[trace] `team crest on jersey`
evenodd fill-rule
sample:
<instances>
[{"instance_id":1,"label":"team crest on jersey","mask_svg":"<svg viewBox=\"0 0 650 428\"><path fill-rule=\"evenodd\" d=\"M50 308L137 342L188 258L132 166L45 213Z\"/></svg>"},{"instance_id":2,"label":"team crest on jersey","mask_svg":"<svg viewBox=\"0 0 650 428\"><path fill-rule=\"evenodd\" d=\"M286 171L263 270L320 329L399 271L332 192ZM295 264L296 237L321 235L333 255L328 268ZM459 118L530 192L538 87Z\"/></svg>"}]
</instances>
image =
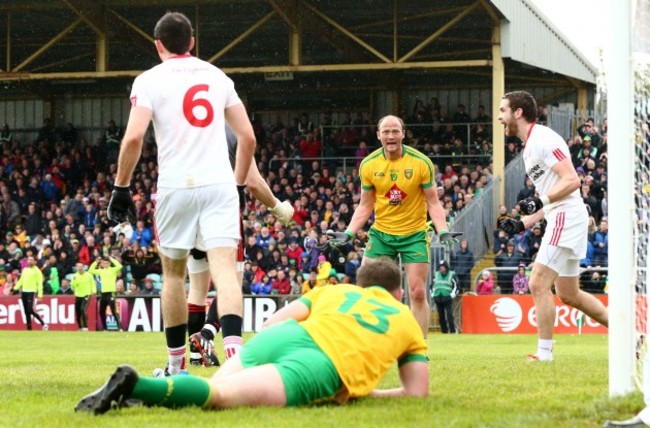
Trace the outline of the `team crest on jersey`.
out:
<instances>
[{"instance_id":1,"label":"team crest on jersey","mask_svg":"<svg viewBox=\"0 0 650 428\"><path fill-rule=\"evenodd\" d=\"M399 171L395 169L392 169L390 172L391 181L397 181L398 177L398 173Z\"/></svg>"},{"instance_id":2,"label":"team crest on jersey","mask_svg":"<svg viewBox=\"0 0 650 428\"><path fill-rule=\"evenodd\" d=\"M404 173L406 178L409 179L411 179L413 176L413 169L405 169Z\"/></svg>"},{"instance_id":3,"label":"team crest on jersey","mask_svg":"<svg viewBox=\"0 0 650 428\"><path fill-rule=\"evenodd\" d=\"M394 206L401 205L403 201L408 195L403 191L402 191L395 183L385 195L388 199L389 205Z\"/></svg>"}]
</instances>

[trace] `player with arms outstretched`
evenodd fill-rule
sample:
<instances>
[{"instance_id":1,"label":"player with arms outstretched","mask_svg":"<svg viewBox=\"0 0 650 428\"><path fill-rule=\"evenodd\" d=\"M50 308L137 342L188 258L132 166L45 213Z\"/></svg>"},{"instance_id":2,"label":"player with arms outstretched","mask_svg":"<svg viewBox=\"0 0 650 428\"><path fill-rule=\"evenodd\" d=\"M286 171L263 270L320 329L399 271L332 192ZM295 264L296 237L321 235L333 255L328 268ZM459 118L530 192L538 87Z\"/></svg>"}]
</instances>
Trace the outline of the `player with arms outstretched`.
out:
<instances>
[{"instance_id":1,"label":"player with arms outstretched","mask_svg":"<svg viewBox=\"0 0 650 428\"><path fill-rule=\"evenodd\" d=\"M430 243L427 232L427 212L430 217L442 243L448 245L458 242L457 236L461 233L448 232L445 213L438 199L434 167L430 159L416 149L402 144L405 135L404 124L400 118L390 115L379 120L377 136L383 146L366 157L360 165L361 199L345 232L328 233L333 238L330 242L336 245L344 244L352 241L355 235L366 223L374 211L376 220L370 229L362 264L372 263L378 256L386 256L395 259L400 254L408 279L411 309L425 337L427 336L430 317L430 307L427 299L426 284L430 260Z\"/></svg>"},{"instance_id":2,"label":"player with arms outstretched","mask_svg":"<svg viewBox=\"0 0 650 428\"><path fill-rule=\"evenodd\" d=\"M158 147L159 177L155 219L163 270L162 308L169 358L167 374L178 373L185 368L186 338L188 315L185 288L186 268L189 251L194 248L207 251L211 275L217 287L220 320L226 355L234 355L241 346L243 302L241 287L236 274L236 253L240 237L238 202L243 199L244 186L255 148L255 136L246 111L235 89L233 81L215 66L190 55L194 45L192 24L184 14L170 11L158 21L154 30L155 46L162 63L143 73L134 80L131 96L132 107L118 161L118 169L108 210L109 218L118 222L135 219L135 209L128 186L141 153L144 134L152 120ZM226 122L238 139L237 160L234 175L229 163L225 131Z\"/></svg>"},{"instance_id":3,"label":"player with arms outstretched","mask_svg":"<svg viewBox=\"0 0 650 428\"><path fill-rule=\"evenodd\" d=\"M518 202L523 214L528 214L521 220L507 219L501 220L501 228L511 235L531 227L544 217L548 224L530 276L529 286L535 302L538 331L538 348L536 353L529 355L529 359L536 361L553 361L553 331L556 307L551 288L555 284L556 293L562 302L578 309L603 325L608 327L608 314L605 305L590 294L579 289L579 260L586 256L588 233L588 214L579 192L580 180L573 166L568 148L562 137L549 128L536 123L537 106L533 96L523 90L505 94L501 101L498 119L504 126L506 136L515 136L524 142L523 158L528 177L532 180L539 195Z\"/></svg>"},{"instance_id":4,"label":"player with arms outstretched","mask_svg":"<svg viewBox=\"0 0 650 428\"><path fill-rule=\"evenodd\" d=\"M344 402L350 398L371 395L381 397L410 396L424 397L428 394L429 380L426 344L408 307L400 303L403 292L400 286L401 275L397 265L388 258L379 258L371 265L362 266L358 272L358 286L346 284L317 288L275 313L265 324L264 329L244 345L240 353L228 360L209 381L201 377L177 375L166 379L142 378L130 366L120 366L103 387L82 399L75 409L100 414L112 408L130 404L137 400L146 405L173 407L192 405L207 408L226 408L244 406L299 406L326 399ZM400 387L380 391L374 389L395 361L399 363Z\"/></svg>"}]
</instances>

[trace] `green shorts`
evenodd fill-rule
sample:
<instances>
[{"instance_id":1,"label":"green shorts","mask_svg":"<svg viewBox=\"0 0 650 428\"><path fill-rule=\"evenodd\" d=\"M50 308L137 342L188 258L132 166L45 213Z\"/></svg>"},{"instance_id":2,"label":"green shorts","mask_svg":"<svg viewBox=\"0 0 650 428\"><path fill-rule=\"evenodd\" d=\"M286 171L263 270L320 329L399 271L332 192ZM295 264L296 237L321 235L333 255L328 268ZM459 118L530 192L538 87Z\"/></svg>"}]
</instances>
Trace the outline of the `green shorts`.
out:
<instances>
[{"instance_id":1,"label":"green shorts","mask_svg":"<svg viewBox=\"0 0 650 428\"><path fill-rule=\"evenodd\" d=\"M309 404L322 399L332 398L343 385L334 365L330 359L314 341L304 328L293 319L282 323L268 328L257 334L243 346L239 354L243 367L247 368L267 364L272 364L278 369L286 389L287 406L299 406Z\"/></svg>"},{"instance_id":2,"label":"green shorts","mask_svg":"<svg viewBox=\"0 0 650 428\"><path fill-rule=\"evenodd\" d=\"M386 256L392 259L396 259L398 255L401 255L403 263L430 263L430 241L426 231L420 231L407 235L393 235L379 231L371 227L369 233L369 239L366 245L364 255L370 258L376 258L382 256Z\"/></svg>"}]
</instances>

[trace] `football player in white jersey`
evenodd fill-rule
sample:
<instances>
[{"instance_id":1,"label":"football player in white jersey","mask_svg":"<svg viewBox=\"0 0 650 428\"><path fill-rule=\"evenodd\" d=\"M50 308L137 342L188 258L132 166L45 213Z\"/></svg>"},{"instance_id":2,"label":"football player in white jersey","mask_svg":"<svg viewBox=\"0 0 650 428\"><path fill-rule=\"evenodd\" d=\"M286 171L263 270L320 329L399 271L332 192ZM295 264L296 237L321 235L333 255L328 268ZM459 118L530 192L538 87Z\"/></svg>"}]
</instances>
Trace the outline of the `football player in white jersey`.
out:
<instances>
[{"instance_id":1,"label":"football player in white jersey","mask_svg":"<svg viewBox=\"0 0 650 428\"><path fill-rule=\"evenodd\" d=\"M158 21L154 30L155 46L162 63L139 75L134 81L130 98L132 106L118 161L118 169L108 209L109 218L118 222L135 219L135 210L129 189L132 173L140 157L144 135L152 120L158 147L159 179L155 219L163 270L162 308L169 358L167 374L176 374L185 368L186 336L188 316L185 292L186 265L189 252L194 247L208 252L212 280L219 286L217 291L220 319L226 356L233 356L241 346L243 302L241 287L236 274L236 252L240 237L239 208L244 202L244 186L255 148L255 136L245 108L238 96L233 81L215 66L190 55L194 42L191 23L185 15L170 11ZM237 137L238 143L234 175L229 163L225 131L226 121Z\"/></svg>"},{"instance_id":2,"label":"football player in white jersey","mask_svg":"<svg viewBox=\"0 0 650 428\"><path fill-rule=\"evenodd\" d=\"M501 226L510 236L531 227L543 218L547 220L547 227L531 273L529 284L535 302L538 333L538 351L528 356L533 361L552 361L553 329L556 307L551 288L555 284L556 293L563 303L578 309L604 326L608 326L608 314L605 305L592 295L579 289L579 260L586 256L588 228L588 213L579 193L580 180L573 166L568 148L562 137L549 128L536 123L537 115L537 106L533 96L524 91L508 92L501 100L498 120L504 125L506 136L517 136L524 144L523 157L527 174L534 184L538 195L518 202L522 214L526 215L522 220L506 219L501 221Z\"/></svg>"}]
</instances>

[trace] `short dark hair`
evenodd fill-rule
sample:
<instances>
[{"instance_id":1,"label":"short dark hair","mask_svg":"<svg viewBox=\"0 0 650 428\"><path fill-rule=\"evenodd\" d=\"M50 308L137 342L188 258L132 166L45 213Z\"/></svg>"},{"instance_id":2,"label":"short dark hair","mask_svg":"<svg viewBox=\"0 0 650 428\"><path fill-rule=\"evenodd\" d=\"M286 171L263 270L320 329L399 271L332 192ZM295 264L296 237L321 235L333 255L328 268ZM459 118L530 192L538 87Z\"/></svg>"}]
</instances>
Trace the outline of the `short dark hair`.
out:
<instances>
[{"instance_id":1,"label":"short dark hair","mask_svg":"<svg viewBox=\"0 0 650 428\"><path fill-rule=\"evenodd\" d=\"M357 285L362 287L379 286L386 289L387 291L392 292L400 287L401 283L401 276L400 271L396 263L391 259L387 257L379 257L371 263L369 263L360 267L357 272Z\"/></svg>"},{"instance_id":2,"label":"short dark hair","mask_svg":"<svg viewBox=\"0 0 650 428\"><path fill-rule=\"evenodd\" d=\"M537 105L535 99L530 93L523 91L514 91L504 94L503 99L508 99L512 112L520 108L521 108L523 113L523 117L530 123L537 121Z\"/></svg>"},{"instance_id":3,"label":"short dark hair","mask_svg":"<svg viewBox=\"0 0 650 428\"><path fill-rule=\"evenodd\" d=\"M191 23L185 15L179 12L167 12L157 23L154 30L154 39L159 40L167 50L174 54L183 54L189 52L193 31Z\"/></svg>"}]
</instances>

